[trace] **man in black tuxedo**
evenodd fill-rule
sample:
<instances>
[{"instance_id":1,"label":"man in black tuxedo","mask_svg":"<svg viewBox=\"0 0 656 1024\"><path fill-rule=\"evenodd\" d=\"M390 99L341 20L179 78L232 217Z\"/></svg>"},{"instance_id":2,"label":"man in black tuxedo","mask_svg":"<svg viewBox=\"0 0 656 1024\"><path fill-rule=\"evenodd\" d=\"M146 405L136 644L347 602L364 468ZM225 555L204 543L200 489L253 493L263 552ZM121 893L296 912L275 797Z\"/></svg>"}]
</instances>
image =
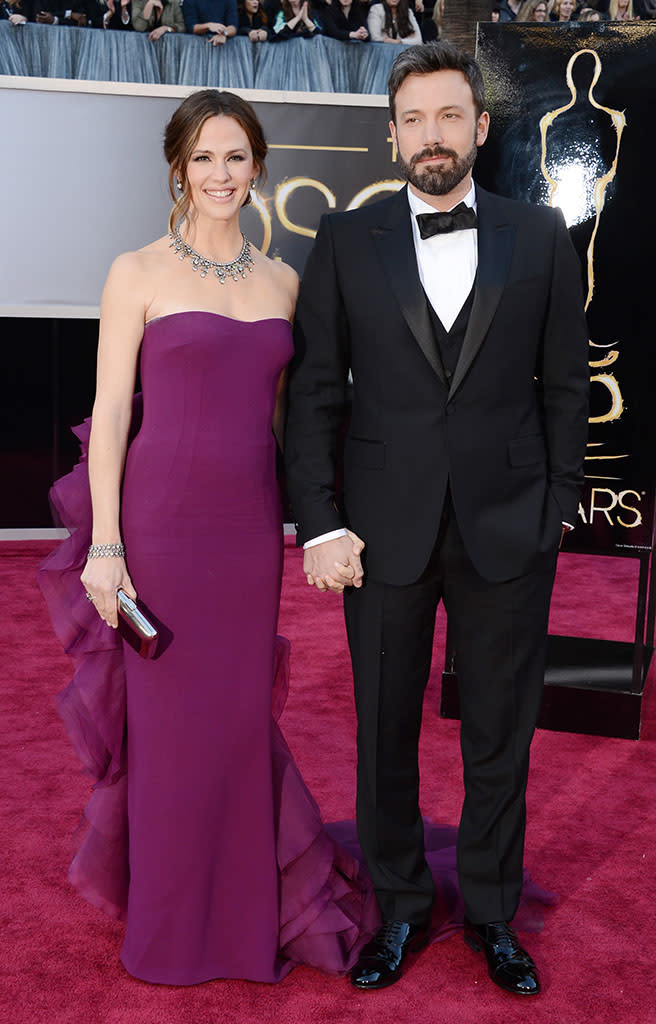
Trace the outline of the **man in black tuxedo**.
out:
<instances>
[{"instance_id":1,"label":"man in black tuxedo","mask_svg":"<svg viewBox=\"0 0 656 1024\"><path fill-rule=\"evenodd\" d=\"M448 43L407 47L394 64L389 83L391 130L408 188L367 208L323 217L304 275L297 308L296 353L291 367L286 452L288 489L305 549L304 568L309 585L344 593L358 717L358 829L384 923L362 953L350 979L360 989L379 988L397 981L407 955L425 943L435 889L424 855L417 754L424 690L429 677L436 604L444 600L457 651L465 793L458 842L459 877L466 908L465 939L472 948L486 953L492 980L510 991L531 996L540 990L536 967L510 926L521 892L529 747L538 714L543 683L548 611L561 532L575 521L586 444L589 377L580 267L560 212L492 195L472 183L471 169L489 128L482 79L477 62ZM352 413L344 451L344 508L335 505L336 450L349 369L353 379Z\"/></svg>"}]
</instances>

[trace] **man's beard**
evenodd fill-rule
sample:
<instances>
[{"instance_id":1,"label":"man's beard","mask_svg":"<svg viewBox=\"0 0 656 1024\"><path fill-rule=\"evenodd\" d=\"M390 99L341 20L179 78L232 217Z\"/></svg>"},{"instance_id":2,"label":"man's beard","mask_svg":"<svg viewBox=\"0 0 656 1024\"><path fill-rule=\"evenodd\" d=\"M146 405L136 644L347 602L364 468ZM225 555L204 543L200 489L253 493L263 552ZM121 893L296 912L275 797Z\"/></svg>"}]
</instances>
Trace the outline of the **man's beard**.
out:
<instances>
[{"instance_id":1,"label":"man's beard","mask_svg":"<svg viewBox=\"0 0 656 1024\"><path fill-rule=\"evenodd\" d=\"M443 195L452 191L464 178L473 166L477 155L478 148L475 141L470 150L460 158L455 151L438 146L428 147L411 157L409 162L405 161L399 151L398 156L398 165L400 171L409 183L413 185L420 191L430 195ZM428 165L421 170L417 170L417 164L423 159L437 156L443 156L452 158L450 164L444 166L438 165Z\"/></svg>"}]
</instances>

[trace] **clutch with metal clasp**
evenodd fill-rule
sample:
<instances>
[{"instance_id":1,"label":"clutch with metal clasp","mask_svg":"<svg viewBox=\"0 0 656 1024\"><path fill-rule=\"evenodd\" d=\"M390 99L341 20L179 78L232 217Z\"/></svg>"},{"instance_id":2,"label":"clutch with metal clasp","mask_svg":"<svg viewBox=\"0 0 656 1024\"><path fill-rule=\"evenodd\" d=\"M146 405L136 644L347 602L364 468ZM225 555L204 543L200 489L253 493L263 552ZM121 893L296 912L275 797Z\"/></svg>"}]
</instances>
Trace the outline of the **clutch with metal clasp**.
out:
<instances>
[{"instance_id":1,"label":"clutch with metal clasp","mask_svg":"<svg viewBox=\"0 0 656 1024\"><path fill-rule=\"evenodd\" d=\"M120 589L117 593L118 623L119 631L123 637L141 657L152 658L156 652L159 635L157 630L139 608L135 602Z\"/></svg>"}]
</instances>

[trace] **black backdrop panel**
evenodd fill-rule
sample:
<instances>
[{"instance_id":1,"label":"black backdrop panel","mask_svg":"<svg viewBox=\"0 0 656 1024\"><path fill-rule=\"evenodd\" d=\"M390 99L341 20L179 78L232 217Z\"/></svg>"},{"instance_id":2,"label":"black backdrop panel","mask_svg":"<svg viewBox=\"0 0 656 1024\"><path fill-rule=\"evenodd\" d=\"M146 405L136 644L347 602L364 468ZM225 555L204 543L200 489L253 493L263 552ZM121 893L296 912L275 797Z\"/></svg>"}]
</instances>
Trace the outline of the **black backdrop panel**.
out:
<instances>
[{"instance_id":1,"label":"black backdrop panel","mask_svg":"<svg viewBox=\"0 0 656 1024\"><path fill-rule=\"evenodd\" d=\"M653 411L656 368L653 250L656 237L656 209L651 181L656 160L656 140L650 126L656 99L656 24L592 24L554 26L478 25L478 56L485 74L491 118L491 134L477 161L476 175L481 184L505 195L561 206L580 256L590 334L591 416L585 487L579 510L577 529L565 543L576 550L618 552L650 549L653 535L656 468L656 418Z\"/></svg>"},{"instance_id":2,"label":"black backdrop panel","mask_svg":"<svg viewBox=\"0 0 656 1024\"><path fill-rule=\"evenodd\" d=\"M2 482L2 500L0 504L0 528L44 528L52 525L47 496L51 481L72 467L78 456L79 445L69 429L90 414L93 399L98 321L85 319L59 320L28 318L6 318L1 321L3 365L0 387L0 476Z\"/></svg>"}]
</instances>

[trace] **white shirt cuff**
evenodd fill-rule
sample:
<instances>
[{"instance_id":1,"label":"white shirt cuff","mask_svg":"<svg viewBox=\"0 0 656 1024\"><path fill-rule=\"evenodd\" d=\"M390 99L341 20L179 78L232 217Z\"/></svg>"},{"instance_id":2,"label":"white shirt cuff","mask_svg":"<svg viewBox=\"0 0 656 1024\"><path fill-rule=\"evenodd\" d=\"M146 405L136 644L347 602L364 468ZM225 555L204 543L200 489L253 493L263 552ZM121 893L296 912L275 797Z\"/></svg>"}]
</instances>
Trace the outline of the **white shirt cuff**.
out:
<instances>
[{"instance_id":1,"label":"white shirt cuff","mask_svg":"<svg viewBox=\"0 0 656 1024\"><path fill-rule=\"evenodd\" d=\"M308 541L303 544L303 550L313 547L319 544L330 540L339 538L347 535L347 532L345 528L342 528L323 534Z\"/></svg>"},{"instance_id":2,"label":"white shirt cuff","mask_svg":"<svg viewBox=\"0 0 656 1024\"><path fill-rule=\"evenodd\" d=\"M568 532L573 530L574 526L568 523L563 521L562 525L566 530Z\"/></svg>"}]
</instances>

